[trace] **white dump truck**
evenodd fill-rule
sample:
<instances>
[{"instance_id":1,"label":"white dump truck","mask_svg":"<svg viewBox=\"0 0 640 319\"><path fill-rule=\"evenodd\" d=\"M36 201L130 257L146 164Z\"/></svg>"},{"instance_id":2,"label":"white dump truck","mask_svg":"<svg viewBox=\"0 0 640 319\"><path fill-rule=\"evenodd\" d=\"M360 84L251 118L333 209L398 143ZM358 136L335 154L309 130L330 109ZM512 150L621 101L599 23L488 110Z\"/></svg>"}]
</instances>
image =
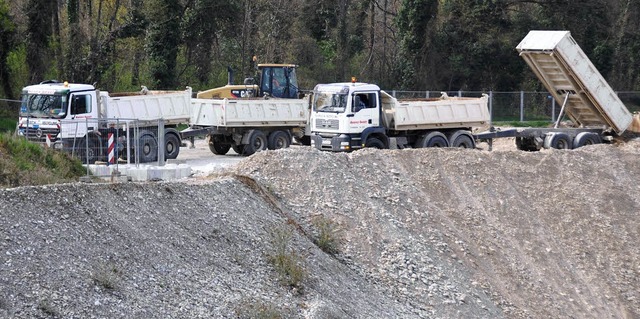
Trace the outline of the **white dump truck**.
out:
<instances>
[{"instance_id":1,"label":"white dump truck","mask_svg":"<svg viewBox=\"0 0 640 319\"><path fill-rule=\"evenodd\" d=\"M142 162L157 161L163 154L165 159L173 159L178 156L182 139L198 136L208 136L211 151L215 154L226 154L232 147L237 154L248 155L267 149L289 148L293 137L300 138L305 136L305 129L309 116L309 99L268 97L235 99L194 99L190 88L184 91L152 91L145 88L140 92L120 93L101 92L91 85L49 81L25 87L22 92L22 105L18 122L17 132L31 141L50 144L54 148L70 151L80 157L84 163L92 163L98 160L109 160L109 145L116 145L116 158L137 158ZM108 132L116 133L118 141L109 143ZM179 132L178 124L189 125L188 129Z\"/></svg>"},{"instance_id":2,"label":"white dump truck","mask_svg":"<svg viewBox=\"0 0 640 319\"><path fill-rule=\"evenodd\" d=\"M487 95L477 98L450 97L443 94L441 98L429 99L398 100L373 84L352 82L347 83L319 84L314 88L312 102L312 111L310 119L311 145L321 150L340 151L349 151L366 147L383 148L457 147L474 148L475 144L472 132L474 128L487 127L490 119Z\"/></svg>"},{"instance_id":3,"label":"white dump truck","mask_svg":"<svg viewBox=\"0 0 640 319\"><path fill-rule=\"evenodd\" d=\"M302 136L309 117L309 103L308 98L298 99L266 98L228 99L192 99L192 109L189 129L182 131L182 136L187 137L203 135L207 136L210 150L216 155L224 155L232 148L237 154L248 155L267 149L277 149L289 147L293 136Z\"/></svg>"},{"instance_id":4,"label":"white dump truck","mask_svg":"<svg viewBox=\"0 0 640 319\"><path fill-rule=\"evenodd\" d=\"M523 128L491 131L477 134L476 138L490 142L494 138L515 137L517 147L522 150L535 151L545 148L572 149L587 145L610 141L617 135L621 135L630 126L633 116L579 46L568 31L530 31L524 39L517 45L516 49L556 101L562 105L558 120L553 128ZM558 125L565 113L574 124L575 128L559 128Z\"/></svg>"},{"instance_id":5,"label":"white dump truck","mask_svg":"<svg viewBox=\"0 0 640 319\"><path fill-rule=\"evenodd\" d=\"M125 155L125 147L130 146L129 150L138 151L140 162L149 162L157 160L159 146L165 150L164 157L170 159L178 157L181 140L177 125L181 123L188 123L191 115L191 88L181 91L150 91L145 88L140 92L111 94L107 92L101 92L91 85L84 84L60 83L52 80L38 84L25 87L22 91L22 101L17 128L17 134L27 137L31 141L50 144L54 148L70 151L78 155L86 163L92 163L98 160L106 160L108 147L108 131L115 132L118 137L119 153ZM164 136L158 136L159 123L163 126ZM137 141L131 140L135 136L139 136Z\"/></svg>"}]
</instances>

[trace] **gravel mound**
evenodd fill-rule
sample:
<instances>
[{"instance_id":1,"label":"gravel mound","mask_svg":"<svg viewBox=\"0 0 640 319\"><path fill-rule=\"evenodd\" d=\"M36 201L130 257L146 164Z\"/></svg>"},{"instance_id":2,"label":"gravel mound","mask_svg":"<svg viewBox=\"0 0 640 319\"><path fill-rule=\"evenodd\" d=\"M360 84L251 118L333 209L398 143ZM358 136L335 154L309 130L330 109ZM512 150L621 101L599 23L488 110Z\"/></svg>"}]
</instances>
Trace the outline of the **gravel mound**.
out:
<instances>
[{"instance_id":1,"label":"gravel mound","mask_svg":"<svg viewBox=\"0 0 640 319\"><path fill-rule=\"evenodd\" d=\"M640 318L640 222L637 215L640 209L639 163L640 141L619 145L594 145L571 151L549 150L531 153L516 151L487 151L455 149L367 150L350 153L329 153L302 147L258 153L217 175L203 179L166 183L72 184L0 190L0 318L252 318L257 317L320 318ZM284 280L274 259L283 248L303 275L298 283ZM337 242L335 251L321 250L322 225L330 225L330 238Z\"/></svg>"}]
</instances>

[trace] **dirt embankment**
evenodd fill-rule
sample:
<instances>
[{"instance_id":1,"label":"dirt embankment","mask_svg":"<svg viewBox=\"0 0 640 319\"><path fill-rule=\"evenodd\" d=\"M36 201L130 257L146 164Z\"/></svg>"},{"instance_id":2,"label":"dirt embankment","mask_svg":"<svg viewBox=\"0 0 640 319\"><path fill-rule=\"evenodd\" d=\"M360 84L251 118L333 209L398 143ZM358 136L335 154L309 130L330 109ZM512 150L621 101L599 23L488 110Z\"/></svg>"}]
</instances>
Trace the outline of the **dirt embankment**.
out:
<instances>
[{"instance_id":1,"label":"dirt embankment","mask_svg":"<svg viewBox=\"0 0 640 319\"><path fill-rule=\"evenodd\" d=\"M174 183L95 185L76 184L0 190L0 316L21 318L42 317L240 317L258 313L274 313L286 317L332 318L640 318L640 225L639 142L631 142L620 146L597 145L571 151L518 152L451 149L387 150L365 150L343 155L301 148L259 153L244 160L221 177ZM297 255L306 275L300 286L294 289L283 286L270 260L277 243L273 239L274 230L289 228L292 234L286 248ZM335 257L322 251L315 244L318 217L336 224L341 244Z\"/></svg>"}]
</instances>

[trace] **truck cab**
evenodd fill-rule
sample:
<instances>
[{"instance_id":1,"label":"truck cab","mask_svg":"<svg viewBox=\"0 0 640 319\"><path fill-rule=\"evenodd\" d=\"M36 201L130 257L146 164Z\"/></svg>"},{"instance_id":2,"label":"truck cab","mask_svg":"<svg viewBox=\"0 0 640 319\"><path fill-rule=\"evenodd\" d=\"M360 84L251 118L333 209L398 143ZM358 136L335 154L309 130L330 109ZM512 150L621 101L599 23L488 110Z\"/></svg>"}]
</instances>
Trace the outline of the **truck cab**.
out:
<instances>
[{"instance_id":1,"label":"truck cab","mask_svg":"<svg viewBox=\"0 0 640 319\"><path fill-rule=\"evenodd\" d=\"M367 146L371 147L388 148L388 139L385 134L385 130L381 122L381 90L377 85L357 82L346 83L318 84L314 89L312 103L312 112L310 120L311 130L311 145L319 149L338 151L349 151Z\"/></svg>"},{"instance_id":2,"label":"truck cab","mask_svg":"<svg viewBox=\"0 0 640 319\"><path fill-rule=\"evenodd\" d=\"M17 134L25 137L30 141L42 143L55 143L57 139L64 138L83 137L89 129L81 120L75 130L65 130L63 137L61 130L61 121L77 119L89 119L98 117L98 98L96 89L91 85L83 84L61 83L53 81L48 81L35 85L27 86L22 90L21 99L21 105L17 127Z\"/></svg>"}]
</instances>

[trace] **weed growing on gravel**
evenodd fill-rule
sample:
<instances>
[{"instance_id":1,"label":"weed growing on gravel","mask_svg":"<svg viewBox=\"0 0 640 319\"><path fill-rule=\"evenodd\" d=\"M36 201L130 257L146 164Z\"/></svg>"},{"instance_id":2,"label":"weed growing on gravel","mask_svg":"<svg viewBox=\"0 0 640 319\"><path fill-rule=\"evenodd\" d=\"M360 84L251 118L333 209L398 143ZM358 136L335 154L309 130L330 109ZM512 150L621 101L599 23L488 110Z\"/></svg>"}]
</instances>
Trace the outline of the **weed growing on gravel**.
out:
<instances>
[{"instance_id":1,"label":"weed growing on gravel","mask_svg":"<svg viewBox=\"0 0 640 319\"><path fill-rule=\"evenodd\" d=\"M42 299L38 304L38 309L42 311L43 313L49 317L60 317L60 315L58 312L48 299Z\"/></svg>"},{"instance_id":2,"label":"weed growing on gravel","mask_svg":"<svg viewBox=\"0 0 640 319\"><path fill-rule=\"evenodd\" d=\"M331 255L336 255L339 251L339 247L341 243L341 239L338 232L339 232L337 223L321 215L316 217L312 220L312 224L316 229L316 235L314 239L314 243L322 250L327 253Z\"/></svg>"},{"instance_id":3,"label":"weed growing on gravel","mask_svg":"<svg viewBox=\"0 0 640 319\"><path fill-rule=\"evenodd\" d=\"M116 266L111 264L106 264L108 265L103 265L97 268L95 272L91 275L94 282L98 285L108 290L114 290L118 287L120 280L121 272Z\"/></svg>"},{"instance_id":4,"label":"weed growing on gravel","mask_svg":"<svg viewBox=\"0 0 640 319\"><path fill-rule=\"evenodd\" d=\"M287 318L275 305L269 304L262 302L253 302L245 301L235 310L238 319L274 319Z\"/></svg>"},{"instance_id":5,"label":"weed growing on gravel","mask_svg":"<svg viewBox=\"0 0 640 319\"><path fill-rule=\"evenodd\" d=\"M272 264L279 276L281 283L286 286L298 289L300 292L302 288L302 283L306 275L306 272L304 267L302 258L289 247L293 234L291 228L281 227L282 228L277 228L270 232L272 246L274 250L273 254L268 255L268 261Z\"/></svg>"}]
</instances>

